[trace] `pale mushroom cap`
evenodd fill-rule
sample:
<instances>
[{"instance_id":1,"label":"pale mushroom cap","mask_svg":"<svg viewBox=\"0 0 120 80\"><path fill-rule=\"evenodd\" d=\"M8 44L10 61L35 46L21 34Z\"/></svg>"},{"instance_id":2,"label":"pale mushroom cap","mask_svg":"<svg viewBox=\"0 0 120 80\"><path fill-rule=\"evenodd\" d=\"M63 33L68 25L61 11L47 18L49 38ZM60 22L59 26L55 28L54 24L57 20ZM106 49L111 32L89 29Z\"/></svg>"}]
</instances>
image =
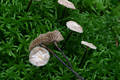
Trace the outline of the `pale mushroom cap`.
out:
<instances>
[{"instance_id":1,"label":"pale mushroom cap","mask_svg":"<svg viewBox=\"0 0 120 80\"><path fill-rule=\"evenodd\" d=\"M93 49L97 49L97 47L91 43L89 43L85 41L81 41L81 44L88 46L88 47Z\"/></svg>"},{"instance_id":2,"label":"pale mushroom cap","mask_svg":"<svg viewBox=\"0 0 120 80\"><path fill-rule=\"evenodd\" d=\"M40 47L36 47L32 49L29 56L29 62L35 66L43 66L47 64L49 60L50 56L48 51L44 48Z\"/></svg>"},{"instance_id":3,"label":"pale mushroom cap","mask_svg":"<svg viewBox=\"0 0 120 80\"><path fill-rule=\"evenodd\" d=\"M58 3L68 8L75 9L76 9L73 3L67 0L58 0Z\"/></svg>"},{"instance_id":4,"label":"pale mushroom cap","mask_svg":"<svg viewBox=\"0 0 120 80\"><path fill-rule=\"evenodd\" d=\"M66 26L71 30L79 33L83 33L83 29L82 28L77 22L73 21L68 21L67 23L66 21Z\"/></svg>"}]
</instances>

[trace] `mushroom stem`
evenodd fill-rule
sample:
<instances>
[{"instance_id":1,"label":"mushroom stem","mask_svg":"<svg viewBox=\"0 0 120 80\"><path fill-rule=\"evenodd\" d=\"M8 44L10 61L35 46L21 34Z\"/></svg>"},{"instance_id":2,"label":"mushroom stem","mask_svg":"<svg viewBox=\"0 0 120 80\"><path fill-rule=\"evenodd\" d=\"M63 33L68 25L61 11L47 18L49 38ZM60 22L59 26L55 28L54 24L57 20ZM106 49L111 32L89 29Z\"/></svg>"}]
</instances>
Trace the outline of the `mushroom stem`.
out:
<instances>
[{"instance_id":1,"label":"mushroom stem","mask_svg":"<svg viewBox=\"0 0 120 80\"><path fill-rule=\"evenodd\" d=\"M26 11L28 12L29 10L33 0L30 0L27 7Z\"/></svg>"},{"instance_id":2,"label":"mushroom stem","mask_svg":"<svg viewBox=\"0 0 120 80\"><path fill-rule=\"evenodd\" d=\"M60 51L68 63L71 68L72 68L72 66L68 59L64 53L61 49L60 47L59 49L59 47L56 41L55 40L54 44L59 51Z\"/></svg>"},{"instance_id":3,"label":"mushroom stem","mask_svg":"<svg viewBox=\"0 0 120 80\"><path fill-rule=\"evenodd\" d=\"M63 44L61 49L65 49L63 48L67 45L66 44L73 32L71 31L70 31L67 36Z\"/></svg>"},{"instance_id":4,"label":"mushroom stem","mask_svg":"<svg viewBox=\"0 0 120 80\"><path fill-rule=\"evenodd\" d=\"M116 47L120 46L119 45L119 42L117 38L116 39Z\"/></svg>"},{"instance_id":5,"label":"mushroom stem","mask_svg":"<svg viewBox=\"0 0 120 80\"><path fill-rule=\"evenodd\" d=\"M88 47L86 47L85 52L82 57L80 64L80 67L82 67L82 66L85 61L86 55L87 57Z\"/></svg>"},{"instance_id":6,"label":"mushroom stem","mask_svg":"<svg viewBox=\"0 0 120 80\"><path fill-rule=\"evenodd\" d=\"M76 72L70 67L66 64L65 63L65 62L58 57L53 51L46 46L42 44L40 44L40 46L45 48L56 57L59 61L71 71L76 75L76 78L77 76L80 80L84 80L85 79L81 76L78 76L80 75Z\"/></svg>"}]
</instances>

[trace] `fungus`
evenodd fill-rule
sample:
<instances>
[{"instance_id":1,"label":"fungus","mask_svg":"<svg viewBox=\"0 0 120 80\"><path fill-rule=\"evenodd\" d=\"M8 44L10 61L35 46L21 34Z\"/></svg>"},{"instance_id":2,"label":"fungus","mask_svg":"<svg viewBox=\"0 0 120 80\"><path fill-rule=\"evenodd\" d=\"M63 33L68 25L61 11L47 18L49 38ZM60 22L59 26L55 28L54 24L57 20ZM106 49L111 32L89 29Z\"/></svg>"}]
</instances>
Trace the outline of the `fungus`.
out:
<instances>
[{"instance_id":1,"label":"fungus","mask_svg":"<svg viewBox=\"0 0 120 80\"><path fill-rule=\"evenodd\" d=\"M38 47L33 48L30 53L29 58L30 63L36 66L43 66L47 64L49 60L50 56L49 53L45 48L37 46Z\"/></svg>"},{"instance_id":2,"label":"fungus","mask_svg":"<svg viewBox=\"0 0 120 80\"><path fill-rule=\"evenodd\" d=\"M62 50L58 47L57 42L62 41L64 39L60 32L57 30L43 34L40 34L39 37L38 37L34 40L31 42L29 47L30 53L29 59L30 63L31 63L36 66L43 66L47 64L49 60L50 57L49 52L53 54L59 61L71 71L77 76L75 77L77 77L82 80L84 80L84 78L80 76L79 75L78 73L74 71L70 65L70 63ZM69 64L69 66L55 54L52 50L47 47L48 43L49 45L50 43L54 43L54 45L59 49L57 50L61 51L66 60Z\"/></svg>"},{"instance_id":3,"label":"fungus","mask_svg":"<svg viewBox=\"0 0 120 80\"><path fill-rule=\"evenodd\" d=\"M57 30L43 34L41 34L35 39L30 43L29 49L30 51L35 47L40 45L41 44L49 45L50 43L54 43L54 44L56 47L62 54L68 63L70 67L71 66L72 67L71 63L68 61L68 59L62 50L58 47L57 42L64 40L63 35L62 37L61 33Z\"/></svg>"},{"instance_id":4,"label":"fungus","mask_svg":"<svg viewBox=\"0 0 120 80\"><path fill-rule=\"evenodd\" d=\"M66 21L66 26L71 30L79 33L83 33L83 29L82 28L77 22L73 21L68 21L67 23Z\"/></svg>"},{"instance_id":5,"label":"fungus","mask_svg":"<svg viewBox=\"0 0 120 80\"><path fill-rule=\"evenodd\" d=\"M88 50L88 47L92 49L97 49L97 47L91 43L89 43L85 41L81 41L81 44L85 45L86 46L87 46L85 50L85 52L82 57L80 65L82 68L82 65L85 61Z\"/></svg>"},{"instance_id":6,"label":"fungus","mask_svg":"<svg viewBox=\"0 0 120 80\"><path fill-rule=\"evenodd\" d=\"M81 41L81 44L85 45L90 48L93 49L97 49L97 47L91 43L89 43L85 41Z\"/></svg>"},{"instance_id":7,"label":"fungus","mask_svg":"<svg viewBox=\"0 0 120 80\"><path fill-rule=\"evenodd\" d=\"M42 43L46 45L47 45L54 42L54 41L58 42L64 40L63 35L62 37L61 33L57 30L43 34L41 34L35 39L30 43L29 50L32 50L32 47L33 49L36 45L37 46Z\"/></svg>"},{"instance_id":8,"label":"fungus","mask_svg":"<svg viewBox=\"0 0 120 80\"><path fill-rule=\"evenodd\" d=\"M72 31L78 32L79 33L83 33L83 29L82 28L77 22L73 21L70 21L66 22L67 29L68 28L71 30L68 34L66 38L64 44L63 42L62 49L63 49L66 44L66 42L69 40L70 36L74 33Z\"/></svg>"},{"instance_id":9,"label":"fungus","mask_svg":"<svg viewBox=\"0 0 120 80\"><path fill-rule=\"evenodd\" d=\"M58 3L68 8L75 9L76 9L73 3L67 0L58 0Z\"/></svg>"}]
</instances>

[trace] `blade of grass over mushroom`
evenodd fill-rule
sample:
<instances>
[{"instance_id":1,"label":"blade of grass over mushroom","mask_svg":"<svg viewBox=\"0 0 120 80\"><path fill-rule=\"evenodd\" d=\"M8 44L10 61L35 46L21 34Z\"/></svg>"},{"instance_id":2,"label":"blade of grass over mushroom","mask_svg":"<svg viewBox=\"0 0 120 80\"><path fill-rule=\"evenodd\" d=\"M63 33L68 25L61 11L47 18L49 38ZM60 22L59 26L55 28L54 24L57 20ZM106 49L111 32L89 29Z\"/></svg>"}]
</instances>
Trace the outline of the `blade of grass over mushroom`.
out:
<instances>
[{"instance_id":1,"label":"blade of grass over mushroom","mask_svg":"<svg viewBox=\"0 0 120 80\"><path fill-rule=\"evenodd\" d=\"M65 62L60 59L53 51L46 46L42 44L40 44L40 46L45 48L56 57L59 61L71 71L75 74L78 79L83 80L85 79L81 76L70 67L66 64L65 63Z\"/></svg>"},{"instance_id":2,"label":"blade of grass over mushroom","mask_svg":"<svg viewBox=\"0 0 120 80\"><path fill-rule=\"evenodd\" d=\"M47 64L49 60L50 56L48 51L44 48L38 46L34 48L30 51L29 60L29 62L34 65L40 67L38 66L43 66Z\"/></svg>"},{"instance_id":3,"label":"blade of grass over mushroom","mask_svg":"<svg viewBox=\"0 0 120 80\"><path fill-rule=\"evenodd\" d=\"M64 53L59 47L56 41L54 43L56 47L62 54L68 63L71 68L72 68L72 65L69 61L67 57Z\"/></svg>"},{"instance_id":4,"label":"blade of grass over mushroom","mask_svg":"<svg viewBox=\"0 0 120 80\"><path fill-rule=\"evenodd\" d=\"M76 9L73 3L67 0L58 0L58 3L68 8L75 9Z\"/></svg>"}]
</instances>

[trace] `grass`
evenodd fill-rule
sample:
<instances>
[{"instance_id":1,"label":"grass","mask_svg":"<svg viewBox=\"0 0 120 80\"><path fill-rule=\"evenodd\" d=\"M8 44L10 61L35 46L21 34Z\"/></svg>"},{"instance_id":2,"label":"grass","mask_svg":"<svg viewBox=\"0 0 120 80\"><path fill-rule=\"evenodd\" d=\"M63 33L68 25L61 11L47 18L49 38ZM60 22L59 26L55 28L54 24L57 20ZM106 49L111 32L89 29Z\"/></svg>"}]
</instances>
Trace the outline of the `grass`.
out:
<instances>
[{"instance_id":1,"label":"grass","mask_svg":"<svg viewBox=\"0 0 120 80\"><path fill-rule=\"evenodd\" d=\"M29 44L32 40L40 34L43 33L57 29L62 33L65 38L70 31L70 30L67 29L65 25L66 21L73 20L77 22L83 27L84 33L82 34L74 33L71 37L69 41L68 40L64 50L65 54L69 57L69 59L71 62L75 71L76 71L82 76L86 78L86 80L120 80L120 46L116 47L116 38L119 42L120 40L120 5L119 7L120 1L118 0L71 0L75 5L77 9L78 10L74 10L68 9L62 6L57 3L57 0L42 0L39 2L33 2L33 3L29 11L30 12L25 12L28 2L28 0L0 0L0 80L49 80L47 79L54 80L76 80L76 78L72 72L71 72L59 62L56 58L51 55L50 61L49 62L46 66L42 67L36 67L30 64L28 60L29 60L29 49L28 51ZM85 49L83 45L81 45L81 40L83 40L94 43L97 47L97 50L93 50L89 49L87 59L82 69L79 65L81 58L85 51ZM64 58L59 54L61 53L53 49L55 53L64 60ZM63 41L58 45L62 46Z\"/></svg>"}]
</instances>

